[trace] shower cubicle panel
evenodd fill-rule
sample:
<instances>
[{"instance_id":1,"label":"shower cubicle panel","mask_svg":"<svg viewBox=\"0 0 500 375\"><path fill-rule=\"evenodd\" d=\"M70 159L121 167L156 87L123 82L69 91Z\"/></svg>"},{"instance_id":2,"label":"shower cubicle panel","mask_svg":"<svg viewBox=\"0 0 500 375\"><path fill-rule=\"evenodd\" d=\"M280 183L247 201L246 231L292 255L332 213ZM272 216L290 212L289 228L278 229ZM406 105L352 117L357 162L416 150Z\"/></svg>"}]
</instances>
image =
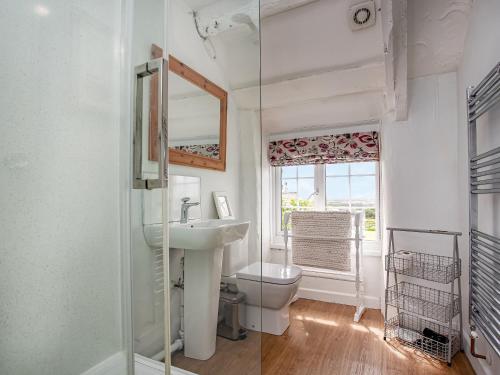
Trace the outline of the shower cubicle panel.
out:
<instances>
[{"instance_id":1,"label":"shower cubicle panel","mask_svg":"<svg viewBox=\"0 0 500 375\"><path fill-rule=\"evenodd\" d=\"M164 60L151 58L151 43L165 46L166 0L133 1L129 0L50 0L30 1L4 0L0 14L1 77L0 108L0 208L0 375L46 375L111 373L117 375L133 373L133 350L142 347L146 355L165 349L163 294L156 295L153 263L156 255L144 242L142 201L146 191L164 192L165 172L165 157L160 157L160 163L149 163L142 157L142 173L138 173L138 158L132 158L134 86L135 77L144 82L144 93L148 93L150 77L162 74L166 68ZM160 119L166 117L165 107L159 102ZM149 107L143 111L143 122L148 123ZM141 134L136 132L135 140L138 147ZM160 200L160 211L166 209ZM144 105L150 96L144 95Z\"/></svg>"},{"instance_id":2,"label":"shower cubicle panel","mask_svg":"<svg viewBox=\"0 0 500 375\"><path fill-rule=\"evenodd\" d=\"M123 2L92 0L85 1L67 0L24 1L4 0L0 14L1 54L0 125L2 129L0 146L0 373L22 375L80 374L106 363L125 374L126 363L122 339L121 254L122 228L121 224L122 198L130 184L124 172L128 162L120 153L131 146L121 142L131 127L121 122L122 96L121 43L126 21L122 16Z\"/></svg>"},{"instance_id":3,"label":"shower cubicle panel","mask_svg":"<svg viewBox=\"0 0 500 375\"><path fill-rule=\"evenodd\" d=\"M260 114L260 2L256 0L170 0L168 26L169 85L168 90L168 139L170 163L169 193L172 206L169 227L171 248L169 252L170 332L171 352L166 354L172 361L172 371L177 368L197 374L260 375L261 285L261 158L262 148ZM245 296L238 286L237 272L251 265L255 273L255 288ZM181 183L196 178L196 194Z\"/></svg>"},{"instance_id":4,"label":"shower cubicle panel","mask_svg":"<svg viewBox=\"0 0 500 375\"><path fill-rule=\"evenodd\" d=\"M168 290L165 286L164 278L168 280L168 256L165 256L168 240L168 221L166 217L168 206L168 179L167 122L168 61L166 52L158 54L152 47L154 45L166 50L166 21L168 14L168 0L149 0L147 1L134 1L131 18L130 59L130 94L129 99L131 107L129 127L130 131L130 191L129 200L131 280L131 324L130 351L134 353L135 371L139 375L146 369L160 374L169 368L168 357L164 355L169 352L168 316ZM157 129L155 145L160 147L151 148L150 131L153 122Z\"/></svg>"}]
</instances>

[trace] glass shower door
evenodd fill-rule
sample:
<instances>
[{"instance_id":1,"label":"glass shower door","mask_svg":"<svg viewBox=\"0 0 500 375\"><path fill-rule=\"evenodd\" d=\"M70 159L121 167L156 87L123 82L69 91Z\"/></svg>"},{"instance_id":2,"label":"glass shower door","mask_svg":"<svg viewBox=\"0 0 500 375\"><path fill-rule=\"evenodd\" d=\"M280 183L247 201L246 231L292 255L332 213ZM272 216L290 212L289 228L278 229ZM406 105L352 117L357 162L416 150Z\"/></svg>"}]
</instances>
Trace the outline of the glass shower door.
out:
<instances>
[{"instance_id":1,"label":"glass shower door","mask_svg":"<svg viewBox=\"0 0 500 375\"><path fill-rule=\"evenodd\" d=\"M0 374L5 375L43 375L94 374L108 368L113 374L133 373L133 350L144 344L146 354L164 350L163 296L156 296L155 281L150 277L154 270L148 263L157 255L151 249L144 259L136 244L144 245L144 203L159 198L142 196L144 192L165 192L157 164L144 157L140 180L160 180L160 184L147 183L152 190L134 188L132 145L134 137L132 131L135 67L151 60L151 44L165 47L166 4L164 0L133 1L129 0L51 0L29 1L5 0L0 13L0 85L0 209ZM145 82L144 99L149 99L149 88ZM166 207L160 197L160 217ZM133 272L141 269L141 261L147 271L143 274ZM153 64L147 68L151 71L159 68ZM136 293L131 297L132 284Z\"/></svg>"},{"instance_id":2,"label":"glass shower door","mask_svg":"<svg viewBox=\"0 0 500 375\"><path fill-rule=\"evenodd\" d=\"M169 255L170 279L170 312L171 354L172 367L200 375L257 375L261 373L261 233L261 156L262 150L260 112L260 5L258 0L219 1L172 0L169 7L168 20L168 53L170 57L168 138L171 158L169 187L170 199L169 227L171 232ZM252 281L238 285L237 274L241 271L248 273Z\"/></svg>"}]
</instances>

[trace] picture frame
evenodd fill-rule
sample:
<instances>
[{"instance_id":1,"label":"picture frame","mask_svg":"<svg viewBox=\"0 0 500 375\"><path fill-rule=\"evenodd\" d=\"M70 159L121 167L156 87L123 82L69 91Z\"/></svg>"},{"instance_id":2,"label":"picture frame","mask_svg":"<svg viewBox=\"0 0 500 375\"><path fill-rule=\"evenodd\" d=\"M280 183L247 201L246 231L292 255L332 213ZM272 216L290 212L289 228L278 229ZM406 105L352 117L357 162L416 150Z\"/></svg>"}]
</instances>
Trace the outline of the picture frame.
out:
<instances>
[{"instance_id":1,"label":"picture frame","mask_svg":"<svg viewBox=\"0 0 500 375\"><path fill-rule=\"evenodd\" d=\"M233 219L235 218L229 202L229 200L226 192L213 192L213 195L214 201L219 218L220 219Z\"/></svg>"}]
</instances>

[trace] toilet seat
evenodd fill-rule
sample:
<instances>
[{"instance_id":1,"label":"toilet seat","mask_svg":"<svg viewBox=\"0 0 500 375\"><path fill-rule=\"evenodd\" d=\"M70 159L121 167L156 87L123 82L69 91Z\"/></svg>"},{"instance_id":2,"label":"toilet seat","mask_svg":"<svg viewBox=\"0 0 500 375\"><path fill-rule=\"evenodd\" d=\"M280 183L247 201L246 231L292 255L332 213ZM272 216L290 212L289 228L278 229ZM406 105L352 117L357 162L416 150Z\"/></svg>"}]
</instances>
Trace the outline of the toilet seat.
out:
<instances>
[{"instance_id":1,"label":"toilet seat","mask_svg":"<svg viewBox=\"0 0 500 375\"><path fill-rule=\"evenodd\" d=\"M302 277L302 269L293 265L285 268L284 266L279 264L254 262L254 263L245 267L236 273L237 280L238 279L261 282L265 283L283 285L288 285L294 283Z\"/></svg>"}]
</instances>

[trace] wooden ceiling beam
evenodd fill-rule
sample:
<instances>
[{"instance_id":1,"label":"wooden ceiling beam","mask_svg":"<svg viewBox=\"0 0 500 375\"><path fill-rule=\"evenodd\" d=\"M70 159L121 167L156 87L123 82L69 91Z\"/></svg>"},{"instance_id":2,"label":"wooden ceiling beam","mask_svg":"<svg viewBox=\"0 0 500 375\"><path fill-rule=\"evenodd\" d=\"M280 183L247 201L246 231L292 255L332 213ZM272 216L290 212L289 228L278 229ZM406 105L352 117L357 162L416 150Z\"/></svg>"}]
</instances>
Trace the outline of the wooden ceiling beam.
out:
<instances>
[{"instance_id":1,"label":"wooden ceiling beam","mask_svg":"<svg viewBox=\"0 0 500 375\"><path fill-rule=\"evenodd\" d=\"M408 77L407 58L407 0L382 0L382 30L383 34L386 76L386 109L389 115L396 121L403 121L407 119L408 115L408 98L407 81Z\"/></svg>"}]
</instances>

